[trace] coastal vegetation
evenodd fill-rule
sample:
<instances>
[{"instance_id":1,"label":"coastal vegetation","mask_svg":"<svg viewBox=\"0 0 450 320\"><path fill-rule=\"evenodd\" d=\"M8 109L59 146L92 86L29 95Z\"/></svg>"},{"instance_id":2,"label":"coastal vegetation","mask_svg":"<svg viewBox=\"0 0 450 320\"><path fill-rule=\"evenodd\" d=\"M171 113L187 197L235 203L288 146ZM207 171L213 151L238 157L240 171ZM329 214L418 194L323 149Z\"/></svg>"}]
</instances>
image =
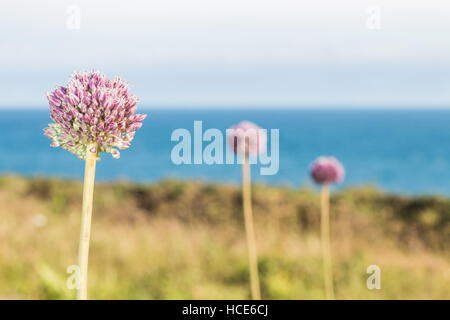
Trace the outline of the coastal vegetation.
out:
<instances>
[{"instance_id":1,"label":"coastal vegetation","mask_svg":"<svg viewBox=\"0 0 450 320\"><path fill-rule=\"evenodd\" d=\"M165 180L152 184L135 184L124 181L97 184L94 196L95 211L92 228L89 285L90 299L250 299L247 249L242 218L242 197L239 185L213 184L199 181ZM450 199L436 196L409 196L389 194L370 186L361 186L333 192L331 196L331 242L335 296L340 299L450 299ZM26 178L18 176L1 176L0 184L0 299L74 299L77 293L67 287L67 268L77 263L80 202L82 195L82 182L48 178ZM320 242L320 202L317 190L307 187L296 188L255 184L252 188L253 211L258 249L258 264L262 299L325 299ZM378 265L381 271L381 289L369 290L366 285L369 265Z\"/></svg>"}]
</instances>

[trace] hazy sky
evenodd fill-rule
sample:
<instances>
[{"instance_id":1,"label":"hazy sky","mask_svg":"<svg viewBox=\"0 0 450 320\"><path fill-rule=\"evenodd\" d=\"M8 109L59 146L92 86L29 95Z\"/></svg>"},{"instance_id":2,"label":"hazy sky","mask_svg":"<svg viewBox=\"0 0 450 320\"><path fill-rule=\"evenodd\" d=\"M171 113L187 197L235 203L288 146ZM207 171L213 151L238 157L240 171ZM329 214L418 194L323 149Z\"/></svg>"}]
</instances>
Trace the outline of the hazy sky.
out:
<instances>
[{"instance_id":1,"label":"hazy sky","mask_svg":"<svg viewBox=\"0 0 450 320\"><path fill-rule=\"evenodd\" d=\"M64 84L74 70L101 70L111 77L120 75L130 82L132 91L140 97L141 105L152 106L294 106L302 107L323 106L355 107L374 106L450 106L450 2L446 0L231 0L149 0L41 1L1 0L0 9L0 105L4 107L19 106L46 107L45 93L58 84ZM370 5L380 9L380 29L370 29L368 24ZM76 19L76 12L67 9L75 4L80 11L80 29L70 29Z\"/></svg>"}]
</instances>

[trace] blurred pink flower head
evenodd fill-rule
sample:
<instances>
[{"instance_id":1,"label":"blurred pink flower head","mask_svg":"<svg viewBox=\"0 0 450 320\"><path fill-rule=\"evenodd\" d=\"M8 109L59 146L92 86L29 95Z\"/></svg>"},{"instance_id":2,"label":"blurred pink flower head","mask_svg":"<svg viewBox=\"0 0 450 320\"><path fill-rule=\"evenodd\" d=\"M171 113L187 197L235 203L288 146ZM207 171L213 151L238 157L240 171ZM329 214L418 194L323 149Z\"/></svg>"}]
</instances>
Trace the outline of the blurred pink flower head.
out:
<instances>
[{"instance_id":1,"label":"blurred pink flower head","mask_svg":"<svg viewBox=\"0 0 450 320\"><path fill-rule=\"evenodd\" d=\"M339 182L344 179L345 172L344 168L340 162L336 158L332 157L320 157L315 160L311 166L310 173L312 178L316 183L321 184L329 184Z\"/></svg>"},{"instance_id":2,"label":"blurred pink flower head","mask_svg":"<svg viewBox=\"0 0 450 320\"><path fill-rule=\"evenodd\" d=\"M267 136L266 131L262 129L254 123L246 121L244 121L234 126L227 130L227 141L230 147L236 154L241 155L255 155L266 152L267 147Z\"/></svg>"},{"instance_id":3,"label":"blurred pink flower head","mask_svg":"<svg viewBox=\"0 0 450 320\"><path fill-rule=\"evenodd\" d=\"M136 114L138 98L128 92L128 84L118 77L111 81L101 73L93 71L89 73L74 73L70 79L66 87L57 86L53 92L47 93L50 109L50 116L55 122L44 129L45 135L53 141L51 146L55 147L59 146L77 155L81 159L85 159L89 144L96 143L97 147L89 151L98 153L103 152L111 153L114 158L120 158L119 150L128 148L135 135L135 131L141 127L146 115L142 114Z\"/></svg>"}]
</instances>

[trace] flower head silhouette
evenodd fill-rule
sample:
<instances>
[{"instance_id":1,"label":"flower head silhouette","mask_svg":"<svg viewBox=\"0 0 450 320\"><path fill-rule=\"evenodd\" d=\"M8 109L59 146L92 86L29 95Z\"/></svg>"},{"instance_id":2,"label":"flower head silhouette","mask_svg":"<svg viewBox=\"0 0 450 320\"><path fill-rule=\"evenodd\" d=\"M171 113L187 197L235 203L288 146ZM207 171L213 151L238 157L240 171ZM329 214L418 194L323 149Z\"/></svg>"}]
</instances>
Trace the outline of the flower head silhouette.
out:
<instances>
[{"instance_id":1,"label":"flower head silhouette","mask_svg":"<svg viewBox=\"0 0 450 320\"><path fill-rule=\"evenodd\" d=\"M104 152L111 153L114 158L120 158L119 150L128 148L135 135L135 131L141 127L146 115L136 114L138 98L128 92L128 83L118 77L111 81L104 75L95 71L88 73L74 73L70 79L66 87L57 86L53 92L47 93L50 109L50 115L55 123L49 124L48 128L44 129L45 135L52 140L52 147L61 147L77 155L81 159L86 159L87 149L91 152L97 153Z\"/></svg>"},{"instance_id":2,"label":"flower head silhouette","mask_svg":"<svg viewBox=\"0 0 450 320\"><path fill-rule=\"evenodd\" d=\"M227 135L227 141L230 147L236 154L243 155L256 155L260 153L264 153L267 148L267 135L265 131L255 124L251 122L247 121L243 121L238 124L230 128Z\"/></svg>"},{"instance_id":3,"label":"flower head silhouette","mask_svg":"<svg viewBox=\"0 0 450 320\"><path fill-rule=\"evenodd\" d=\"M330 184L342 181L344 177L345 173L344 167L342 165L336 158L332 157L318 157L311 166L310 174L312 178L316 183L321 184Z\"/></svg>"}]
</instances>

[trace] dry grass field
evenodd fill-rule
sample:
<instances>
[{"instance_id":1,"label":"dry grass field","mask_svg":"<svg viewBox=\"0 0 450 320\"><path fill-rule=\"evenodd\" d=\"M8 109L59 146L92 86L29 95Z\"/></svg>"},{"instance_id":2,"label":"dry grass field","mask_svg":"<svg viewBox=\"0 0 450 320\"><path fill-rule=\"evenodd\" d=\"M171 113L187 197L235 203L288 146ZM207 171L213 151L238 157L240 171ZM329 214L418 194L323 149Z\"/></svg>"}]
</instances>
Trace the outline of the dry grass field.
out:
<instances>
[{"instance_id":1,"label":"dry grass field","mask_svg":"<svg viewBox=\"0 0 450 320\"><path fill-rule=\"evenodd\" d=\"M239 186L182 181L162 181L152 185L136 185L124 182L96 185L89 267L89 299L249 299L248 265ZM333 263L336 299L450 299L450 199L434 197L406 197L386 194L369 186L334 193L331 200L331 228ZM26 178L4 175L0 180L0 299L74 299L75 293L66 287L66 267L76 264L82 193L81 182L41 178ZM299 189L254 185L253 198L262 295L266 299L324 299L319 231L319 200L316 191L307 188ZM366 267L377 264L381 269L381 290L368 290Z\"/></svg>"}]
</instances>

